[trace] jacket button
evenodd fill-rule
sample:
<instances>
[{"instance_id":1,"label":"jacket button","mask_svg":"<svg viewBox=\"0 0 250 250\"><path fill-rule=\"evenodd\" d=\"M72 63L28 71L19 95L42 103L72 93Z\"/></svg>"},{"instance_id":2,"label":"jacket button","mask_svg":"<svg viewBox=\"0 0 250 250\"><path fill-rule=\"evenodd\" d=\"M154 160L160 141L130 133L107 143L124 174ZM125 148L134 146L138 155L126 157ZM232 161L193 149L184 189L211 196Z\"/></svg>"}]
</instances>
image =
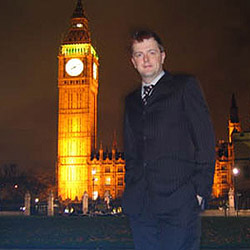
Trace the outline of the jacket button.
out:
<instances>
[{"instance_id":1,"label":"jacket button","mask_svg":"<svg viewBox=\"0 0 250 250\"><path fill-rule=\"evenodd\" d=\"M147 137L148 136L143 136L143 140L146 141Z\"/></svg>"},{"instance_id":2,"label":"jacket button","mask_svg":"<svg viewBox=\"0 0 250 250\"><path fill-rule=\"evenodd\" d=\"M146 111L144 109L143 114L144 115L146 115Z\"/></svg>"}]
</instances>

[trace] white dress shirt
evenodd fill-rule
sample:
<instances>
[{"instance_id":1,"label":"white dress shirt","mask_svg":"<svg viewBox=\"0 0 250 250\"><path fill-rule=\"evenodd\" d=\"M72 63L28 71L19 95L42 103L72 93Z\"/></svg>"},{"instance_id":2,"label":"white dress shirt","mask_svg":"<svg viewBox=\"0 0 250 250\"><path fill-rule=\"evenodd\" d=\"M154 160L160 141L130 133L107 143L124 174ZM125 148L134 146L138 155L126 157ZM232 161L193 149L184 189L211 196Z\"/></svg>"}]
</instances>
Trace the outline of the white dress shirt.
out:
<instances>
[{"instance_id":1,"label":"white dress shirt","mask_svg":"<svg viewBox=\"0 0 250 250\"><path fill-rule=\"evenodd\" d=\"M156 84L165 73L164 71L161 71L159 75L152 80L152 82L148 83L142 82L141 95L142 97L143 95L143 91L144 93L143 87L145 86L152 85L156 85Z\"/></svg>"}]
</instances>

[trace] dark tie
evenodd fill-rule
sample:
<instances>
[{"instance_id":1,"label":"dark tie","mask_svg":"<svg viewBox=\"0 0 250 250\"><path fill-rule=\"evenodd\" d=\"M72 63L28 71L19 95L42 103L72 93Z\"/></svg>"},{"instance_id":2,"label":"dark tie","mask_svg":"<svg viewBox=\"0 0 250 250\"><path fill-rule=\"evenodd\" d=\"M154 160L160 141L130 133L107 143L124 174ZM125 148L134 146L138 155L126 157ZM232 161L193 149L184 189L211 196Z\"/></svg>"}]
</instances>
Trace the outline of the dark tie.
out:
<instances>
[{"instance_id":1,"label":"dark tie","mask_svg":"<svg viewBox=\"0 0 250 250\"><path fill-rule=\"evenodd\" d=\"M143 89L142 100L145 106L147 104L147 100L151 93L153 89L154 85L146 85L148 86L143 86Z\"/></svg>"}]
</instances>

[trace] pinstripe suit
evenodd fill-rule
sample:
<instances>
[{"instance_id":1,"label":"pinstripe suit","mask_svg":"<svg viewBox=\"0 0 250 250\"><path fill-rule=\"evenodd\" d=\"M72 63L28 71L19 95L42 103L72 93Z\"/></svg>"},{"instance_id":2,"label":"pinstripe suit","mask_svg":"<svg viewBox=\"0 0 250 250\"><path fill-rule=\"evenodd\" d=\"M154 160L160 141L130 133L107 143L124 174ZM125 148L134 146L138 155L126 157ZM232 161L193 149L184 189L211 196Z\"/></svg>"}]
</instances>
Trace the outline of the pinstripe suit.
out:
<instances>
[{"instance_id":1,"label":"pinstripe suit","mask_svg":"<svg viewBox=\"0 0 250 250\"><path fill-rule=\"evenodd\" d=\"M149 218L161 219L161 224L174 226L175 228L188 229L193 224L193 231L197 231L199 208L196 194L205 198L210 195L213 180L215 156L215 150L214 135L208 109L196 80L193 76L175 75L165 72L164 76L159 80L148 100L147 106L142 104L141 97L141 89L136 90L126 98L125 109L124 132L126 170L125 179L126 185L123 200L123 210L129 215L131 222ZM189 234L184 229L183 240L184 247ZM172 228L164 238L175 238L171 234ZM173 246L170 250L177 249L190 249Z\"/></svg>"}]
</instances>

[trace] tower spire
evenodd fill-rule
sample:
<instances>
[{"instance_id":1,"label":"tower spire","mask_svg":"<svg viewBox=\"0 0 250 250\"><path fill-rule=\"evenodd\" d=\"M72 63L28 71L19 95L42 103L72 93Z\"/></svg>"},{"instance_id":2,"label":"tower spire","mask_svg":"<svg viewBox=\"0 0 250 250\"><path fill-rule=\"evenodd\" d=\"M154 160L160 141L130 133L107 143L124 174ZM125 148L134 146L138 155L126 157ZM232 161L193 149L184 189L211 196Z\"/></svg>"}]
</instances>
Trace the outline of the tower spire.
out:
<instances>
[{"instance_id":1,"label":"tower spire","mask_svg":"<svg viewBox=\"0 0 250 250\"><path fill-rule=\"evenodd\" d=\"M63 44L72 44L87 43L91 43L90 33L88 25L88 20L84 12L84 11L81 0L77 0L77 4L71 18L71 26L68 31L63 40Z\"/></svg>"},{"instance_id":2,"label":"tower spire","mask_svg":"<svg viewBox=\"0 0 250 250\"><path fill-rule=\"evenodd\" d=\"M112 145L112 149L117 150L117 142L116 129L113 134L113 140Z\"/></svg>"},{"instance_id":3,"label":"tower spire","mask_svg":"<svg viewBox=\"0 0 250 250\"><path fill-rule=\"evenodd\" d=\"M233 123L239 123L238 108L236 102L235 95L233 92L232 97L231 103L230 114L230 121Z\"/></svg>"},{"instance_id":4,"label":"tower spire","mask_svg":"<svg viewBox=\"0 0 250 250\"><path fill-rule=\"evenodd\" d=\"M77 3L74 13L73 12L72 18L86 18L82 5L82 1L80 0L78 0Z\"/></svg>"},{"instance_id":5,"label":"tower spire","mask_svg":"<svg viewBox=\"0 0 250 250\"><path fill-rule=\"evenodd\" d=\"M235 94L233 93L232 95L230 111L230 115L228 123L229 141L231 144L232 140L232 134L235 132L239 132L241 131L241 127L239 119L238 110L237 104L236 103Z\"/></svg>"}]
</instances>

